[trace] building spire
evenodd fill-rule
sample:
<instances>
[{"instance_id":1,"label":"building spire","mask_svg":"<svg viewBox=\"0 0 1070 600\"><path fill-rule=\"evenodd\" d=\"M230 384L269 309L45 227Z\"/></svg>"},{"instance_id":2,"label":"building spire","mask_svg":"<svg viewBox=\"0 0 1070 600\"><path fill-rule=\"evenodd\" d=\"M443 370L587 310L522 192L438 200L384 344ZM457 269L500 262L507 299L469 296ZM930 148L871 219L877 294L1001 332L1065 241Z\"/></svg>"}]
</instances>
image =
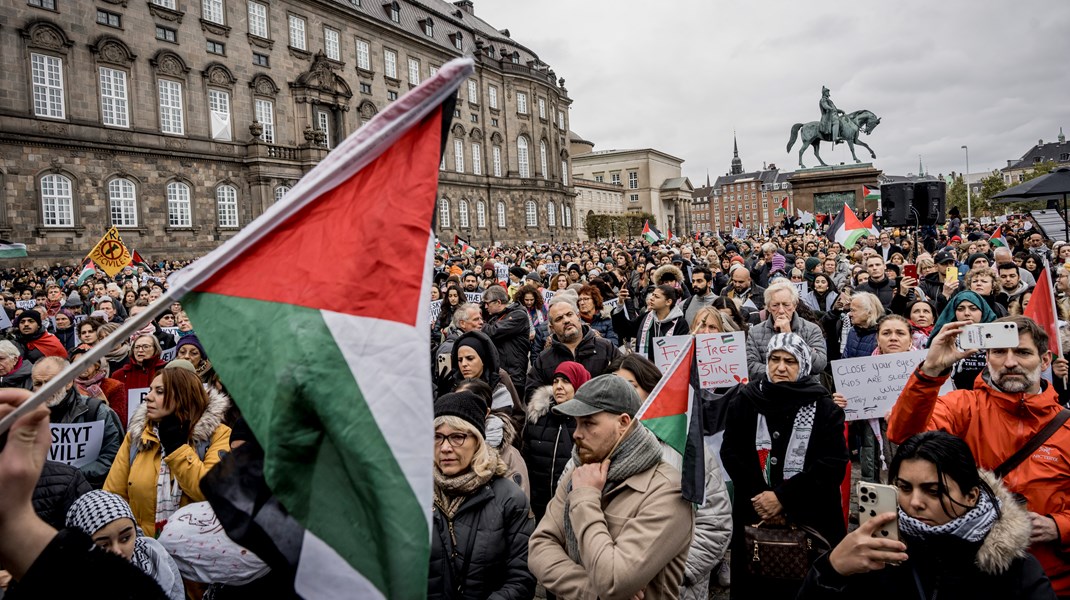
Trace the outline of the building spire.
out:
<instances>
[{"instance_id":1,"label":"building spire","mask_svg":"<svg viewBox=\"0 0 1070 600\"><path fill-rule=\"evenodd\" d=\"M743 169L741 160L739 156L738 148L738 144L735 131L733 131L733 158L731 162L731 166L730 175L738 175L743 173Z\"/></svg>"},{"instance_id":2,"label":"building spire","mask_svg":"<svg viewBox=\"0 0 1070 600\"><path fill-rule=\"evenodd\" d=\"M1059 143L1065 143L1066 139L1061 126L1059 132L1058 139Z\"/></svg>"},{"instance_id":3,"label":"building spire","mask_svg":"<svg viewBox=\"0 0 1070 600\"><path fill-rule=\"evenodd\" d=\"M710 179L709 170L707 169L706 187L708 188L711 187L711 183Z\"/></svg>"},{"instance_id":4,"label":"building spire","mask_svg":"<svg viewBox=\"0 0 1070 600\"><path fill-rule=\"evenodd\" d=\"M925 173L922 161L922 157L923 156L919 155L919 166L918 175L919 177L925 175Z\"/></svg>"}]
</instances>

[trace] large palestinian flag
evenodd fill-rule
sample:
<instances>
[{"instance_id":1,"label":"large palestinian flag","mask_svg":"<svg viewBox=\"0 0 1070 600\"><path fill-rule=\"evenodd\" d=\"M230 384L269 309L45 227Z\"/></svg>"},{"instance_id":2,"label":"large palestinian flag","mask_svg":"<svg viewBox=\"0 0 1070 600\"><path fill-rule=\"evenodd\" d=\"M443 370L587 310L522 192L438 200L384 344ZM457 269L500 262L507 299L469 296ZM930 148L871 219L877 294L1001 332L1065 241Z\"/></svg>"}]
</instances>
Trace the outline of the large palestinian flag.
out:
<instances>
[{"instance_id":1,"label":"large palestinian flag","mask_svg":"<svg viewBox=\"0 0 1070 600\"><path fill-rule=\"evenodd\" d=\"M431 531L433 404L428 348L430 267L434 240L431 229L444 131L451 121L455 91L474 71L471 59L457 59L384 110L335 149L282 200L228 242L181 273L174 284L187 292L182 301L215 367L264 449L263 475L273 494L304 529L294 587L304 598L424 598L426 593Z\"/></svg>"},{"instance_id":2,"label":"large palestinian flag","mask_svg":"<svg viewBox=\"0 0 1070 600\"><path fill-rule=\"evenodd\" d=\"M843 245L845 249L851 249L861 237L874 234L872 223L865 225L848 205L844 204L843 209L832 222L826 234L826 238Z\"/></svg>"}]
</instances>

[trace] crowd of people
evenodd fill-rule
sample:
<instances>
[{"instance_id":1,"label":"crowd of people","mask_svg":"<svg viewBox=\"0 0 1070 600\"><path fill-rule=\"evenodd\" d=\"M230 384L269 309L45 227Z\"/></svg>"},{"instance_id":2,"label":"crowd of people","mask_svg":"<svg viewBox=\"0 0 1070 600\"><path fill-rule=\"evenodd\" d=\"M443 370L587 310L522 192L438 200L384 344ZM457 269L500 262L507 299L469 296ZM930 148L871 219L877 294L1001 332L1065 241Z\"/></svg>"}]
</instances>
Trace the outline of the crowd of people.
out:
<instances>
[{"instance_id":1,"label":"crowd of people","mask_svg":"<svg viewBox=\"0 0 1070 600\"><path fill-rule=\"evenodd\" d=\"M708 598L712 587L728 588L732 598L963 597L1070 598L1070 429L1065 419L1070 329L1059 327L1060 340L1025 315L1039 280L1050 278L1059 324L1070 319L1070 244L1050 241L1028 220L983 225L953 216L940 232L888 228L848 249L811 227L738 238L711 234L667 241L611 240L438 251L434 256L429 337L434 401L434 484L429 598L533 598L540 587L548 598ZM19 533L41 540L29 561L0 541L0 559L11 595L46 584L41 573L70 558L70 541L89 541L139 567L167 598L248 597L256 582L205 578L169 540L179 510L205 510L198 482L232 446L251 438L180 304L157 306L173 264L154 272L129 267L113 280L101 276L79 284L73 268L9 269L0 282L10 329L0 344L0 388L37 389L93 345L108 344L110 352L21 425L28 440L41 423L104 423L100 455L76 467L48 460L33 478L0 459L0 477L13 476L12 503L32 491L34 512L46 528L0 516L0 539ZM706 448L702 503L687 502L682 493L683 457L635 417L664 375L655 362L659 338L731 332L745 338L747 376L741 383L700 393ZM887 417L853 422L846 417L847 398L831 376L835 360L926 350ZM803 575L758 564L767 550L750 536L754 527L806 531L813 546ZM858 525L857 513L847 514L852 463L857 463L863 481L894 485L899 508ZM966 325L999 321L1016 325L1020 341L1015 348L963 349L955 343ZM128 339L108 339L123 318L153 310L153 321ZM895 521L900 539L881 539L880 527ZM0 398L14 405L29 392L6 391Z\"/></svg>"}]
</instances>

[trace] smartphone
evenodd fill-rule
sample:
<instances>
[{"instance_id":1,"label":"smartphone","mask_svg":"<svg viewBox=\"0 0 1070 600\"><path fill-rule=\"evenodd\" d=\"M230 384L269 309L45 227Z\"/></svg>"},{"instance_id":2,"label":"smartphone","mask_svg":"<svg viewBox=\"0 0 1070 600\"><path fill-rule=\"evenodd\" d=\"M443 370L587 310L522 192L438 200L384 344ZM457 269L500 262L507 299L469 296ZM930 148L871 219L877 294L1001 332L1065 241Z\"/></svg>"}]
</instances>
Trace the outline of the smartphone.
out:
<instances>
[{"instance_id":1,"label":"smartphone","mask_svg":"<svg viewBox=\"0 0 1070 600\"><path fill-rule=\"evenodd\" d=\"M857 483L857 492L859 516L859 524L861 525L881 514L891 512L898 513L898 490L893 486L862 481ZM898 541L899 538L897 519L885 524L874 536Z\"/></svg>"},{"instance_id":2,"label":"smartphone","mask_svg":"<svg viewBox=\"0 0 1070 600\"><path fill-rule=\"evenodd\" d=\"M904 266L903 272L903 276L918 279L918 269L916 264L908 264Z\"/></svg>"},{"instance_id":3,"label":"smartphone","mask_svg":"<svg viewBox=\"0 0 1070 600\"><path fill-rule=\"evenodd\" d=\"M965 326L962 331L956 339L956 345L960 350L971 349L1012 348L1019 346L1018 329L1016 323L999 322L989 323L973 324Z\"/></svg>"},{"instance_id":4,"label":"smartphone","mask_svg":"<svg viewBox=\"0 0 1070 600\"><path fill-rule=\"evenodd\" d=\"M945 281L949 281L958 280L959 276L959 270L957 266L952 266L947 268Z\"/></svg>"}]
</instances>

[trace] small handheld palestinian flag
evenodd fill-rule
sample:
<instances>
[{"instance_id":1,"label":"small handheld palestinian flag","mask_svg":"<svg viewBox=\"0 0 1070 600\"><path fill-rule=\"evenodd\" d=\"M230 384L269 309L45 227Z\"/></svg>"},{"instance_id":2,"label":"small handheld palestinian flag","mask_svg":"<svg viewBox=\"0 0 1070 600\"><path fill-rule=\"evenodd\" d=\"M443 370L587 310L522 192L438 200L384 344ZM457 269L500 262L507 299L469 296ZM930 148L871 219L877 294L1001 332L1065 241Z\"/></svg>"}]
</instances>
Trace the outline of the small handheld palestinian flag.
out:
<instances>
[{"instance_id":1,"label":"small handheld palestinian flag","mask_svg":"<svg viewBox=\"0 0 1070 600\"><path fill-rule=\"evenodd\" d=\"M999 247L1008 247L1008 243L1006 238L1002 232L1002 226L1000 226L991 234L989 241L994 248Z\"/></svg>"},{"instance_id":2,"label":"small handheld palestinian flag","mask_svg":"<svg viewBox=\"0 0 1070 600\"><path fill-rule=\"evenodd\" d=\"M474 254L475 250L470 244L467 240L456 235L455 234L454 244L460 246L462 253Z\"/></svg>"},{"instance_id":3,"label":"small handheld palestinian flag","mask_svg":"<svg viewBox=\"0 0 1070 600\"><path fill-rule=\"evenodd\" d=\"M881 197L880 187L871 187L863 185L862 187L863 195L864 200L879 200Z\"/></svg>"},{"instance_id":4,"label":"small handheld palestinian flag","mask_svg":"<svg viewBox=\"0 0 1070 600\"><path fill-rule=\"evenodd\" d=\"M644 222L644 227L642 232L642 236L647 242L654 243L660 241L661 237L660 233L656 231L656 229L652 228L648 220Z\"/></svg>"}]
</instances>

